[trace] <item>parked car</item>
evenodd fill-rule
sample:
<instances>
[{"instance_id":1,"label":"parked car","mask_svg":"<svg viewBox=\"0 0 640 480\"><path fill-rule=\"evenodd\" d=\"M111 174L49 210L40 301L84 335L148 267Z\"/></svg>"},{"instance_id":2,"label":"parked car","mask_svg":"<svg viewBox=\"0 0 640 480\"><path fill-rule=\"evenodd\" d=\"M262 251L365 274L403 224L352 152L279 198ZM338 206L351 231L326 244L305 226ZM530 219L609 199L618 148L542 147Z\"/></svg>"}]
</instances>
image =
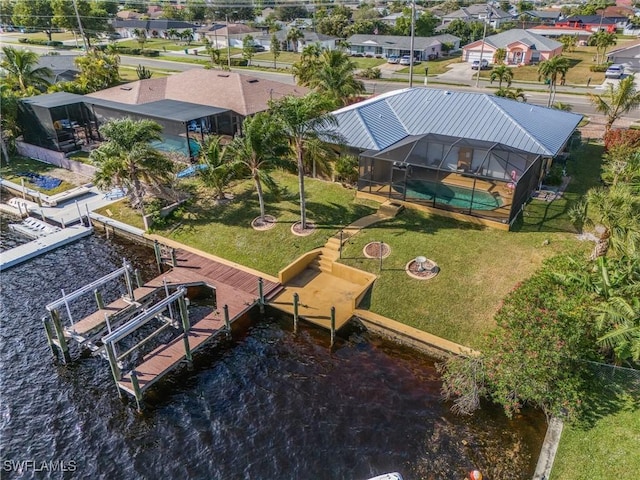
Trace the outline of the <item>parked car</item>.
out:
<instances>
[{"instance_id":1,"label":"parked car","mask_svg":"<svg viewBox=\"0 0 640 480\"><path fill-rule=\"evenodd\" d=\"M624 73L624 66L620 64L611 64L613 65L609 66L605 73L605 78L611 78L618 79L622 77Z\"/></svg>"},{"instance_id":2,"label":"parked car","mask_svg":"<svg viewBox=\"0 0 640 480\"><path fill-rule=\"evenodd\" d=\"M400 57L396 55L392 55L388 57L387 62L391 64L398 64L400 61Z\"/></svg>"},{"instance_id":3,"label":"parked car","mask_svg":"<svg viewBox=\"0 0 640 480\"><path fill-rule=\"evenodd\" d=\"M487 60L484 59L480 61L475 59L472 63L471 69L474 70L484 70L489 68L489 64Z\"/></svg>"},{"instance_id":4,"label":"parked car","mask_svg":"<svg viewBox=\"0 0 640 480\"><path fill-rule=\"evenodd\" d=\"M401 65L410 65L411 63L411 58L409 55L405 55L400 58L399 63Z\"/></svg>"},{"instance_id":5,"label":"parked car","mask_svg":"<svg viewBox=\"0 0 640 480\"><path fill-rule=\"evenodd\" d=\"M263 52L265 51L265 47L263 45L257 44L253 44L252 47L253 52Z\"/></svg>"}]
</instances>

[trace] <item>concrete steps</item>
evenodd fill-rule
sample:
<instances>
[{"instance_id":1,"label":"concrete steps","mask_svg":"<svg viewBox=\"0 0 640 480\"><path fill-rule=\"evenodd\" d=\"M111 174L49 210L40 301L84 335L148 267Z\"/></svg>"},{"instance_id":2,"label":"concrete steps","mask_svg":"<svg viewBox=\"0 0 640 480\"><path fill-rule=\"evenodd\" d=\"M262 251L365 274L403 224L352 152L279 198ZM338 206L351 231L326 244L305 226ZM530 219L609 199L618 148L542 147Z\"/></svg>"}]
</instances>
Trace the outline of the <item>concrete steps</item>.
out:
<instances>
[{"instance_id":1,"label":"concrete steps","mask_svg":"<svg viewBox=\"0 0 640 480\"><path fill-rule=\"evenodd\" d=\"M333 263L338 257L333 258L330 251L329 255L321 254L312 261L308 266L308 268L326 273L331 273L333 269Z\"/></svg>"},{"instance_id":2,"label":"concrete steps","mask_svg":"<svg viewBox=\"0 0 640 480\"><path fill-rule=\"evenodd\" d=\"M379 214L384 216L393 217L397 216L405 207L399 203L395 203L391 201L386 201L385 203L381 204L378 210Z\"/></svg>"}]
</instances>

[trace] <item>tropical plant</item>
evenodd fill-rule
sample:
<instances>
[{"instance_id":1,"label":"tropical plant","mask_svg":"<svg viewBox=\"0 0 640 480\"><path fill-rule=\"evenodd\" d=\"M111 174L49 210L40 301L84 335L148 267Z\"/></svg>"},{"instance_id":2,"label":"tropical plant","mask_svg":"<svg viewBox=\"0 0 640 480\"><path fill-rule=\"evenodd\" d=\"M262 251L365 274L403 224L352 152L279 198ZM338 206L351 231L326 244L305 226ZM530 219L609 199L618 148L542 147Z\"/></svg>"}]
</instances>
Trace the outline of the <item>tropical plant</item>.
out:
<instances>
[{"instance_id":1,"label":"tropical plant","mask_svg":"<svg viewBox=\"0 0 640 480\"><path fill-rule=\"evenodd\" d=\"M298 42L304 38L304 33L300 29L296 28L291 28L287 34L286 40L289 44L289 50L296 52L298 51Z\"/></svg>"},{"instance_id":2,"label":"tropical plant","mask_svg":"<svg viewBox=\"0 0 640 480\"><path fill-rule=\"evenodd\" d=\"M166 34L169 40L170 39L175 39L179 38L179 33L177 29L173 28L166 30Z\"/></svg>"},{"instance_id":3,"label":"tropical plant","mask_svg":"<svg viewBox=\"0 0 640 480\"><path fill-rule=\"evenodd\" d=\"M348 57L346 53L338 50L323 50L316 62L311 62L305 67L299 68L306 68L306 80L303 84L301 79L300 81L302 85L308 86L325 95L332 99L336 105L345 105L351 96L365 92L365 88L363 82L354 78L354 73L357 67L355 63Z\"/></svg>"},{"instance_id":4,"label":"tropical plant","mask_svg":"<svg viewBox=\"0 0 640 480\"><path fill-rule=\"evenodd\" d=\"M634 75L623 78L617 85L608 84L605 91L602 95L588 94L590 99L596 110L603 114L608 118L605 126L605 134L611 129L615 121L631 110L640 106L640 92L636 89Z\"/></svg>"},{"instance_id":5,"label":"tropical plant","mask_svg":"<svg viewBox=\"0 0 640 480\"><path fill-rule=\"evenodd\" d=\"M497 79L499 82L499 89L503 88L502 87L502 83L505 82L508 88L509 86L510 88L513 77L513 73L512 69L505 65L500 65L493 68L490 75L490 84Z\"/></svg>"},{"instance_id":6,"label":"tropical plant","mask_svg":"<svg viewBox=\"0 0 640 480\"><path fill-rule=\"evenodd\" d=\"M221 52L219 48L210 41L205 39L205 50L210 57L211 61L211 67L219 66L221 58Z\"/></svg>"},{"instance_id":7,"label":"tropical plant","mask_svg":"<svg viewBox=\"0 0 640 480\"><path fill-rule=\"evenodd\" d=\"M359 176L358 167L358 157L354 155L340 155L336 161L334 167L336 178L338 180L350 184L355 184L357 181Z\"/></svg>"},{"instance_id":8,"label":"tropical plant","mask_svg":"<svg viewBox=\"0 0 640 480\"><path fill-rule=\"evenodd\" d=\"M4 83L0 85L0 145L4 159L9 164L9 151L12 150L14 141L19 132L17 118L18 98L8 85Z\"/></svg>"},{"instance_id":9,"label":"tropical plant","mask_svg":"<svg viewBox=\"0 0 640 480\"><path fill-rule=\"evenodd\" d=\"M198 170L198 177L203 184L214 191L214 198L222 201L225 197L225 189L233 179L234 173L233 169L225 158L226 152L226 148L220 144L220 137L211 135L205 138L199 153L200 168Z\"/></svg>"},{"instance_id":10,"label":"tropical plant","mask_svg":"<svg viewBox=\"0 0 640 480\"><path fill-rule=\"evenodd\" d=\"M504 48L497 48L494 53L493 58L493 63L497 65L504 65L506 57L507 57L507 50Z\"/></svg>"},{"instance_id":11,"label":"tropical plant","mask_svg":"<svg viewBox=\"0 0 640 480\"><path fill-rule=\"evenodd\" d=\"M6 46L2 47L3 59L0 63L0 67L5 71L5 82L11 89L19 91L23 94L27 94L34 89L42 92L50 85L49 78L53 77L53 72L48 67L37 67L39 60L39 56L35 53L29 50L20 50L13 47Z\"/></svg>"},{"instance_id":12,"label":"tropical plant","mask_svg":"<svg viewBox=\"0 0 640 480\"><path fill-rule=\"evenodd\" d=\"M556 102L550 107L557 110L559 110L569 112L573 111L572 110L572 105L567 103L561 102Z\"/></svg>"},{"instance_id":13,"label":"tropical plant","mask_svg":"<svg viewBox=\"0 0 640 480\"><path fill-rule=\"evenodd\" d=\"M539 81L543 77L549 84L549 94L548 107L551 106L555 99L556 89L558 76L563 84L570 66L569 60L565 57L561 56L556 56L548 60L541 62L538 68Z\"/></svg>"},{"instance_id":14,"label":"tropical plant","mask_svg":"<svg viewBox=\"0 0 640 480\"><path fill-rule=\"evenodd\" d=\"M152 71L148 69L144 66L140 64L139 64L136 69L136 73L139 80L150 79L152 76Z\"/></svg>"},{"instance_id":15,"label":"tropical plant","mask_svg":"<svg viewBox=\"0 0 640 480\"><path fill-rule=\"evenodd\" d=\"M159 187L171 179L174 168L173 163L157 150L151 146L150 142L161 139L162 127L154 121L146 120L135 121L129 118L125 118L111 121L100 127L100 133L107 141L91 153L90 158L98 168L95 177L96 185L102 188L111 188L115 186L120 186L127 189L132 207L138 209L144 214L144 206L145 184L154 187Z\"/></svg>"},{"instance_id":16,"label":"tropical plant","mask_svg":"<svg viewBox=\"0 0 640 480\"><path fill-rule=\"evenodd\" d=\"M558 39L563 46L563 51L565 51L569 53L574 51L577 44L577 36L575 35L563 35Z\"/></svg>"},{"instance_id":17,"label":"tropical plant","mask_svg":"<svg viewBox=\"0 0 640 480\"><path fill-rule=\"evenodd\" d=\"M138 44L141 49L144 49L144 46L147 41L147 35L145 30L136 28L132 32L135 37Z\"/></svg>"},{"instance_id":18,"label":"tropical plant","mask_svg":"<svg viewBox=\"0 0 640 480\"><path fill-rule=\"evenodd\" d=\"M254 37L250 35L246 35L242 41L243 48L242 49L242 55L245 60L247 60L247 65L251 65L251 61L255 53Z\"/></svg>"},{"instance_id":19,"label":"tropical plant","mask_svg":"<svg viewBox=\"0 0 640 480\"><path fill-rule=\"evenodd\" d=\"M29 28L43 30L51 42L52 38L52 22L53 14L52 5L50 0L18 0L13 4L12 21L13 25L18 25Z\"/></svg>"},{"instance_id":20,"label":"tropical plant","mask_svg":"<svg viewBox=\"0 0 640 480\"><path fill-rule=\"evenodd\" d=\"M333 131L337 124L336 118L328 113L333 107L333 102L322 95L313 92L303 97L286 96L276 101L269 102L274 117L280 128L288 138L291 150L295 155L297 165L300 202L301 226L304 231L307 227L304 182L305 169L304 164L304 152L308 142L315 139L320 139L337 143L340 137Z\"/></svg>"},{"instance_id":21,"label":"tropical plant","mask_svg":"<svg viewBox=\"0 0 640 480\"><path fill-rule=\"evenodd\" d=\"M277 59L280 55L281 53L281 49L280 42L277 37L275 33L274 32L271 36L270 43L270 50L273 57L274 65L274 69L278 68L277 67Z\"/></svg>"},{"instance_id":22,"label":"tropical plant","mask_svg":"<svg viewBox=\"0 0 640 480\"><path fill-rule=\"evenodd\" d=\"M75 83L79 85L82 91L86 93L90 93L116 85L120 82L119 69L120 57L114 53L108 53L113 50L103 52L94 48L82 56L76 57L75 62L80 71Z\"/></svg>"},{"instance_id":23,"label":"tropical plant","mask_svg":"<svg viewBox=\"0 0 640 480\"><path fill-rule=\"evenodd\" d=\"M523 88L518 88L514 89L507 87L502 87L497 90L494 94L496 96L506 98L523 102L526 102L526 98Z\"/></svg>"},{"instance_id":24,"label":"tropical plant","mask_svg":"<svg viewBox=\"0 0 640 480\"><path fill-rule=\"evenodd\" d=\"M290 162L287 158L289 147L283 131L278 124L271 119L269 114L263 112L245 119L242 127L243 135L235 137L233 141L228 145L225 155L229 160L229 165L242 175L252 179L258 196L260 211L260 221L264 224L265 208L263 184L272 192L278 193L278 187L270 173L276 167L288 166Z\"/></svg>"},{"instance_id":25,"label":"tropical plant","mask_svg":"<svg viewBox=\"0 0 640 480\"><path fill-rule=\"evenodd\" d=\"M604 62L606 56L606 52L607 48L616 44L617 42L615 33L608 32L601 30L592 35L589 40L589 45L596 46L596 64Z\"/></svg>"}]
</instances>

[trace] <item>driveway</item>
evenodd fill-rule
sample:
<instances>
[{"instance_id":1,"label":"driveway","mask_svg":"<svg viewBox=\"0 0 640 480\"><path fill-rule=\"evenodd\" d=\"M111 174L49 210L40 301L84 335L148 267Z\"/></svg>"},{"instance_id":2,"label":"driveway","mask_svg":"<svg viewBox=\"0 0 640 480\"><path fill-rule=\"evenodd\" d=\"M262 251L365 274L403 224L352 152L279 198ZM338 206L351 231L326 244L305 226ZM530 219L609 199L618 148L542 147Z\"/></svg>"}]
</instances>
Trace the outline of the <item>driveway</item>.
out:
<instances>
[{"instance_id":1,"label":"driveway","mask_svg":"<svg viewBox=\"0 0 640 480\"><path fill-rule=\"evenodd\" d=\"M472 81L474 72L471 68L471 64L465 62L463 63L453 63L448 66L448 71L437 76L438 79L443 81L450 82L459 82L466 83Z\"/></svg>"}]
</instances>

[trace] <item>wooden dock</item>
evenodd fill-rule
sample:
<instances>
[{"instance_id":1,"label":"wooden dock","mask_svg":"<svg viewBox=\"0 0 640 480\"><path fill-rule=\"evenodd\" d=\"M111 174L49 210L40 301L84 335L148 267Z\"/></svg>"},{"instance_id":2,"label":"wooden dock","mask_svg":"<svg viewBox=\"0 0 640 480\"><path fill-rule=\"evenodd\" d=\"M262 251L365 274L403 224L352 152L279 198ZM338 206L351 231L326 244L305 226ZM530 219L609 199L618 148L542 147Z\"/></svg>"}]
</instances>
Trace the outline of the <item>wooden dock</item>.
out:
<instances>
[{"instance_id":1,"label":"wooden dock","mask_svg":"<svg viewBox=\"0 0 640 480\"><path fill-rule=\"evenodd\" d=\"M102 308L65 329L65 335L78 339L80 335L95 331L106 326L105 314L111 316L126 314L137 304L140 312L140 303L159 290L164 291L165 285L173 289L176 287L207 286L215 290L216 306L215 310L185 330L189 348L185 346L185 336L181 335L170 342L159 346L144 356L142 362L133 369L135 376L133 380L131 372L123 373L116 381L118 387L140 400L140 395L190 356L193 352L218 335L227 332L227 319L230 324L241 317L260 301L260 277L255 273L183 250L178 249L174 252L177 263L171 270L156 277L134 291L134 302L126 298L121 298ZM268 300L281 291L281 285L275 281L262 279L262 294L264 299Z\"/></svg>"}]
</instances>

